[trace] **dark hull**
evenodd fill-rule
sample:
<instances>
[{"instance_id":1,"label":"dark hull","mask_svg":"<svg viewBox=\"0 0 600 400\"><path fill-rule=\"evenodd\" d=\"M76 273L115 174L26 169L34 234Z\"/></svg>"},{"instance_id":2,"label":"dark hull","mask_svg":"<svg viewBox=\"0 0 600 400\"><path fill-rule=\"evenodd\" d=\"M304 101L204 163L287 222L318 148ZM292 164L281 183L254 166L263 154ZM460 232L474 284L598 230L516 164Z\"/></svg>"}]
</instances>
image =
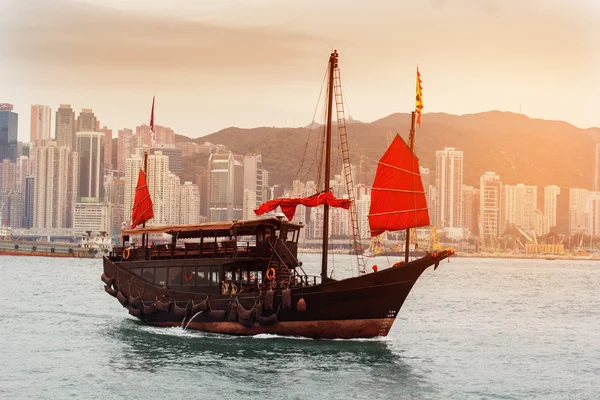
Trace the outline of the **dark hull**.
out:
<instances>
[{"instance_id":1,"label":"dark hull","mask_svg":"<svg viewBox=\"0 0 600 400\"><path fill-rule=\"evenodd\" d=\"M416 281L427 268L452 255L452 251L441 251L434 257L430 255L414 261L380 271L338 281L333 281L313 286L291 288L291 307L283 308L281 291L275 294L274 311L263 310L262 314L267 317L276 313L276 322L265 327L256 321L245 326L238 322L228 320L228 315L215 317L212 312L206 311L193 314L190 306L208 299L210 310L228 310L231 303L236 300L247 310L254 309L258 299L262 293L241 293L236 296L216 294L193 293L155 286L130 273L122 264L104 258L104 277L109 279L110 284L106 290L114 295L120 290L122 304L127 303L124 298L140 298L148 308L159 299L171 299L168 311L152 311L145 315L141 306L134 307L124 304L130 309L130 313L149 325L162 326L181 326L205 332L239 335L252 335L266 333L290 336L301 336L315 338L367 338L387 335L400 309ZM306 302L306 310L302 311L298 304L300 298Z\"/></svg>"}]
</instances>

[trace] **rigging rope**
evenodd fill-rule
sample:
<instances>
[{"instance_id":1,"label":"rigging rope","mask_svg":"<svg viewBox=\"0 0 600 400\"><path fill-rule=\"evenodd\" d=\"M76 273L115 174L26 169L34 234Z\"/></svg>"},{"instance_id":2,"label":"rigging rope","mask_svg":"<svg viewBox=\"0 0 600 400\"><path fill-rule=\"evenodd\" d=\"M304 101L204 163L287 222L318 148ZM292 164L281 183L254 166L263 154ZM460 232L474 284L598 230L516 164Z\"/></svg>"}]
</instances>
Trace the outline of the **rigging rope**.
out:
<instances>
[{"instance_id":1,"label":"rigging rope","mask_svg":"<svg viewBox=\"0 0 600 400\"><path fill-rule=\"evenodd\" d=\"M303 176L299 176L301 171L304 164L305 158L310 142L310 138L314 128L316 116L318 110L320 101L323 93L323 89L325 86L328 73L328 67L327 67L324 75L321 87L313 115L309 132L302 156L300 164L292 182L298 180L299 182L305 179L309 174L312 169L318 153L316 153L311 162L307 171ZM292 192L293 192L298 188L293 185Z\"/></svg>"}]
</instances>

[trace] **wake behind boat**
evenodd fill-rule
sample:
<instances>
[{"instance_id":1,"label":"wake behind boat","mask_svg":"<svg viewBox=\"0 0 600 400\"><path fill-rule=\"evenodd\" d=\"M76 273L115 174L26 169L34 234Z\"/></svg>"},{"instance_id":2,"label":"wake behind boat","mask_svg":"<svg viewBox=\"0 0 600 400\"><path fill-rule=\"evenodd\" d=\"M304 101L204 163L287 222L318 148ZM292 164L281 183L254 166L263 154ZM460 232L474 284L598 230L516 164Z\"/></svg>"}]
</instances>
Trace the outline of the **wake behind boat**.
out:
<instances>
[{"instance_id":1,"label":"wake behind boat","mask_svg":"<svg viewBox=\"0 0 600 400\"><path fill-rule=\"evenodd\" d=\"M452 250L433 252L413 261L405 260L388 269L367 273L362 253L357 251L359 276L337 281L329 278L327 264L329 207L340 207L351 211L355 250L361 248L350 171L345 172L349 199L337 199L326 186L323 191L307 198L275 199L263 204L254 213L261 215L279 208L291 221L297 205L324 207L322 272L320 276L307 276L297 256L299 232L303 225L277 218L211 223L207 224L135 228L152 218L152 204L146 183L146 171L140 171L132 215L132 229L123 232L124 247L116 248L104 261L103 279L106 292L115 297L134 316L148 324L159 326L181 326L206 332L240 335L271 334L317 338L367 338L387 335L400 309L416 281L427 268L452 255ZM430 224L417 158L413 153L415 113L412 113L410 147L397 135L379 162L372 193L369 221L372 237L387 231L407 230L407 244L410 229ZM325 182L330 182L331 134L334 92L337 107L342 104L337 53L330 55L329 64L325 166ZM343 157L349 155L342 111L338 108L338 128ZM170 242L152 246L148 244L150 235L170 235ZM134 245L130 238L141 234L141 246ZM344 158L344 167L350 163Z\"/></svg>"}]
</instances>

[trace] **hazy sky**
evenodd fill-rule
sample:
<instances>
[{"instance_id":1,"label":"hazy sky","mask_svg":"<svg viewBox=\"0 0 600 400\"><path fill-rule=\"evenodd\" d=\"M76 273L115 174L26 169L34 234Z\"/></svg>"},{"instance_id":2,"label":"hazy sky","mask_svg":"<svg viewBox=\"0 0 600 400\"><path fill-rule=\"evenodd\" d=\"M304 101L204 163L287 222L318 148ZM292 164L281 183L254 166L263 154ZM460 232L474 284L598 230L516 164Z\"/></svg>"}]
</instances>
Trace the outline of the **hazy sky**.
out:
<instances>
[{"instance_id":1,"label":"hazy sky","mask_svg":"<svg viewBox=\"0 0 600 400\"><path fill-rule=\"evenodd\" d=\"M197 0L0 0L0 102L12 102L19 113L20 138L28 141L30 104L49 104L54 112L60 103L71 104L76 111L91 107L101 122L115 130L148 122L152 95L156 94L156 123L174 128L179 133L197 137L230 126L303 126L311 121L331 48L338 48L344 92L353 118L369 122L395 112L409 112L414 106L414 67L419 63L423 81L424 112L471 113L490 110L519 111L533 117L564 120L580 127L600 126L600 0L373 0L367 1Z\"/></svg>"}]
</instances>

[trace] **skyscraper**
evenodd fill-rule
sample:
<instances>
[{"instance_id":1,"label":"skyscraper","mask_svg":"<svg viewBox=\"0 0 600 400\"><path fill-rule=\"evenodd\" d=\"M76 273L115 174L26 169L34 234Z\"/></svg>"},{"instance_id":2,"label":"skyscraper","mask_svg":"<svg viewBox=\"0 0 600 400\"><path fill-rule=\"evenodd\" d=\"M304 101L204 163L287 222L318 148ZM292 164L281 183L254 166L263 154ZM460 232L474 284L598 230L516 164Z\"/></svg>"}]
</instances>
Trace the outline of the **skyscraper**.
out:
<instances>
[{"instance_id":1,"label":"skyscraper","mask_svg":"<svg viewBox=\"0 0 600 400\"><path fill-rule=\"evenodd\" d=\"M125 175L126 165L126 160L132 156L137 149L143 147L143 141L141 136L134 134L131 129L122 129L118 131L117 161L117 169L121 175Z\"/></svg>"},{"instance_id":2,"label":"skyscraper","mask_svg":"<svg viewBox=\"0 0 600 400\"><path fill-rule=\"evenodd\" d=\"M59 147L66 146L75 151L76 144L75 127L76 121L74 112L68 104L61 104L56 112L55 123L55 134L57 143Z\"/></svg>"},{"instance_id":3,"label":"skyscraper","mask_svg":"<svg viewBox=\"0 0 600 400\"><path fill-rule=\"evenodd\" d=\"M523 184L519 184L515 186L511 185L504 185L505 198L503 199L504 203L504 207L506 214L506 222L517 226L529 232L533 227L534 229L535 214L537 207L537 186L527 186Z\"/></svg>"},{"instance_id":4,"label":"skyscraper","mask_svg":"<svg viewBox=\"0 0 600 400\"><path fill-rule=\"evenodd\" d=\"M543 230L543 234L549 233L552 228L557 226L557 198L560 193L560 187L553 185L549 185L544 188L544 211L545 225Z\"/></svg>"},{"instance_id":5,"label":"skyscraper","mask_svg":"<svg viewBox=\"0 0 600 400\"><path fill-rule=\"evenodd\" d=\"M35 143L38 141L46 141L51 140L51 111L50 107L43 105L31 105L30 135L30 142Z\"/></svg>"},{"instance_id":6,"label":"skyscraper","mask_svg":"<svg viewBox=\"0 0 600 400\"><path fill-rule=\"evenodd\" d=\"M178 148L171 144L162 144L156 143L153 147L149 149L150 154L154 154L156 151L160 151L161 153L169 158L169 171L177 175L180 175L182 171L182 150Z\"/></svg>"},{"instance_id":7,"label":"skyscraper","mask_svg":"<svg viewBox=\"0 0 600 400\"><path fill-rule=\"evenodd\" d=\"M18 114L13 111L13 104L0 103L0 160L7 159L12 162L16 162L18 150Z\"/></svg>"},{"instance_id":8,"label":"skyscraper","mask_svg":"<svg viewBox=\"0 0 600 400\"><path fill-rule=\"evenodd\" d=\"M78 132L97 132L99 129L99 124L97 119L92 110L93 109L82 109L82 110L77 119L77 123L76 130Z\"/></svg>"},{"instance_id":9,"label":"skyscraper","mask_svg":"<svg viewBox=\"0 0 600 400\"><path fill-rule=\"evenodd\" d=\"M34 192L35 188L34 181L34 176L29 176L25 177L24 192L24 213L22 227L25 228L33 228L34 205L35 205L34 201L35 199Z\"/></svg>"},{"instance_id":10,"label":"skyscraper","mask_svg":"<svg viewBox=\"0 0 600 400\"><path fill-rule=\"evenodd\" d=\"M104 133L100 132L77 132L77 145L79 161L79 173L77 199L78 202L102 202L104 195L103 179L104 169L104 147L103 145Z\"/></svg>"},{"instance_id":11,"label":"skyscraper","mask_svg":"<svg viewBox=\"0 0 600 400\"><path fill-rule=\"evenodd\" d=\"M211 154L208 162L209 178L208 203L208 217L210 222L223 221L235 219L242 219L243 213L244 169L244 162L242 156L230 152L227 154Z\"/></svg>"},{"instance_id":12,"label":"skyscraper","mask_svg":"<svg viewBox=\"0 0 600 400\"><path fill-rule=\"evenodd\" d=\"M243 155L244 173L244 188L254 192L254 205L249 205L249 207L255 207L252 210L256 209L263 201L263 179L262 156L259 154Z\"/></svg>"},{"instance_id":13,"label":"skyscraper","mask_svg":"<svg viewBox=\"0 0 600 400\"><path fill-rule=\"evenodd\" d=\"M35 185L34 194L33 227L38 228L72 228L74 208L77 191L77 180L78 172L77 153L73 153L67 146L58 147L56 141L50 141L45 144L33 147L34 159L34 179Z\"/></svg>"},{"instance_id":14,"label":"skyscraper","mask_svg":"<svg viewBox=\"0 0 600 400\"><path fill-rule=\"evenodd\" d=\"M493 243L499 235L503 234L504 231L501 220L501 213L502 201L500 176L492 172L487 172L480 177L480 203L479 207L480 211L479 223L480 229L480 238L487 243Z\"/></svg>"},{"instance_id":15,"label":"skyscraper","mask_svg":"<svg viewBox=\"0 0 600 400\"><path fill-rule=\"evenodd\" d=\"M590 200L589 202L590 193L587 189L575 188L570 188L569 205L569 236L578 233L588 233L589 229L590 212L589 208Z\"/></svg>"},{"instance_id":16,"label":"skyscraper","mask_svg":"<svg viewBox=\"0 0 600 400\"><path fill-rule=\"evenodd\" d=\"M593 190L596 192L600 192L600 143L597 143L595 147L595 151L593 177L594 181L593 182Z\"/></svg>"},{"instance_id":17,"label":"skyscraper","mask_svg":"<svg viewBox=\"0 0 600 400\"><path fill-rule=\"evenodd\" d=\"M462 194L463 174L463 152L459 151L454 148L446 148L442 151L436 151L436 180L437 202L436 219L441 226L458 228L463 226L463 198Z\"/></svg>"},{"instance_id":18,"label":"skyscraper","mask_svg":"<svg viewBox=\"0 0 600 400\"><path fill-rule=\"evenodd\" d=\"M181 213L179 223L184 224L197 224L201 222L199 207L200 206L198 186L186 181L181 187L180 206Z\"/></svg>"},{"instance_id":19,"label":"skyscraper","mask_svg":"<svg viewBox=\"0 0 600 400\"><path fill-rule=\"evenodd\" d=\"M112 130L105 126L99 131L104 133L103 144L104 142L104 168L108 169L112 169Z\"/></svg>"}]
</instances>

